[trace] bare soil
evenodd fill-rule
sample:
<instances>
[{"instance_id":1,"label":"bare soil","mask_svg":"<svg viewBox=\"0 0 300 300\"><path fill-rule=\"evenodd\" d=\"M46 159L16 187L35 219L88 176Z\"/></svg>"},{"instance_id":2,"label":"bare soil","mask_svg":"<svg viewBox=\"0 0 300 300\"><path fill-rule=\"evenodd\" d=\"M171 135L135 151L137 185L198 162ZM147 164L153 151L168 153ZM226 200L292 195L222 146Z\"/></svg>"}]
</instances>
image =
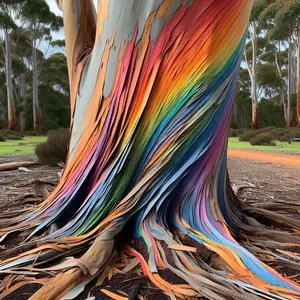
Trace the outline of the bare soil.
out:
<instances>
[{"instance_id":1,"label":"bare soil","mask_svg":"<svg viewBox=\"0 0 300 300\"><path fill-rule=\"evenodd\" d=\"M247 202L275 202L279 201L295 203L300 203L300 168L290 166L263 160L258 161L240 158L235 158L229 157L228 160L229 171L232 183L236 186L242 187L238 195L241 200ZM61 172L61 167L53 166L37 166L28 167L29 171L20 171L18 170L0 173L0 209L3 211L8 206L16 205L25 207L34 203L42 201L53 190L59 179L59 172ZM97 300L112 299L102 293L100 289L105 289L120 294L119 290L130 295L129 299L136 299L136 294L142 295L145 299L154 300L164 300L169 298L153 285L147 278L143 276L141 270L137 268L129 274L113 276L110 281L107 278L101 286L95 287L95 282L90 283L86 288L84 293L76 299L83 300L93 296ZM40 286L36 284L21 288L4 299L8 300L27 300ZM34 155L21 156L4 156L0 157L0 164L6 162L36 160ZM183 283L183 281L167 270L164 270L159 273L164 279L172 283ZM11 248L15 242L7 240L6 249ZM145 250L140 249L141 253Z\"/></svg>"}]
</instances>

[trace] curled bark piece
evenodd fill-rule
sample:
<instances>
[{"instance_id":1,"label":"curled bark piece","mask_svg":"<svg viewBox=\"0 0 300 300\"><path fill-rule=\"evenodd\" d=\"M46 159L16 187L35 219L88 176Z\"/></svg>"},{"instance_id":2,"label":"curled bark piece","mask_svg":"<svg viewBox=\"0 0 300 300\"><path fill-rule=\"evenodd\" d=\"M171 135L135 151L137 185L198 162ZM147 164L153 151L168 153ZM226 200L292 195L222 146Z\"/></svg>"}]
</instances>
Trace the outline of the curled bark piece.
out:
<instances>
[{"instance_id":1,"label":"curled bark piece","mask_svg":"<svg viewBox=\"0 0 300 300\"><path fill-rule=\"evenodd\" d=\"M19 168L26 167L30 166L37 165L37 162L10 162L12 163L8 163L0 164L0 172L14 170Z\"/></svg>"}]
</instances>

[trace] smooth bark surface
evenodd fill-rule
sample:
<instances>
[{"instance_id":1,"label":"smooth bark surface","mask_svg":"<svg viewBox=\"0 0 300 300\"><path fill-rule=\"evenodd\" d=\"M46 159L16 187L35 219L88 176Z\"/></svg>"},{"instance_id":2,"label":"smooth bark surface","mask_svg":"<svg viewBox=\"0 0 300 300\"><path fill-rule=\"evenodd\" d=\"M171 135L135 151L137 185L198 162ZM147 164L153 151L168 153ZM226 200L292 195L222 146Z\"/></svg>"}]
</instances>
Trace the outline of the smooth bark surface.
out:
<instances>
[{"instance_id":1,"label":"smooth bark surface","mask_svg":"<svg viewBox=\"0 0 300 300\"><path fill-rule=\"evenodd\" d=\"M39 108L38 89L38 78L37 63L36 42L33 36L32 39L32 67L33 77L32 82L33 96L33 113L34 129L36 132L40 132L40 112Z\"/></svg>"},{"instance_id":2,"label":"smooth bark surface","mask_svg":"<svg viewBox=\"0 0 300 300\"><path fill-rule=\"evenodd\" d=\"M297 56L297 125L300 129L300 32L298 35Z\"/></svg>"},{"instance_id":3,"label":"smooth bark surface","mask_svg":"<svg viewBox=\"0 0 300 300\"><path fill-rule=\"evenodd\" d=\"M244 55L251 83L251 87L252 109L252 128L256 130L257 129L259 128L258 118L259 114L258 109L257 85L257 25L255 20L251 24L251 30L249 30L252 47L252 60L251 65L247 58L246 52L246 48Z\"/></svg>"},{"instance_id":4,"label":"smooth bark surface","mask_svg":"<svg viewBox=\"0 0 300 300\"><path fill-rule=\"evenodd\" d=\"M12 130L16 129L16 125L15 110L13 93L12 76L12 68L11 47L9 34L7 28L5 31L4 29L5 47L5 53L6 73L7 97L8 111L8 128Z\"/></svg>"},{"instance_id":5,"label":"smooth bark surface","mask_svg":"<svg viewBox=\"0 0 300 300\"><path fill-rule=\"evenodd\" d=\"M291 115L291 105L292 87L292 47L291 38L288 38L288 66L287 64L288 70L287 89L287 109L286 116L287 114L286 121L286 127L289 128L291 127L292 116Z\"/></svg>"}]
</instances>

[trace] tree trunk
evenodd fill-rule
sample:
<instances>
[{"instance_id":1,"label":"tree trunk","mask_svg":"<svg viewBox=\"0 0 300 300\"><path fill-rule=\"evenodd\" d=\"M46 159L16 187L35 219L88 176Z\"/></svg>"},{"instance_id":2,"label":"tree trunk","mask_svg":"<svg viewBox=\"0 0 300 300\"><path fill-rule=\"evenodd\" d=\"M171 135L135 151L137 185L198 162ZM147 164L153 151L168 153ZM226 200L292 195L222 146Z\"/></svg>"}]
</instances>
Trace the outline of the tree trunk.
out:
<instances>
[{"instance_id":1,"label":"tree trunk","mask_svg":"<svg viewBox=\"0 0 300 300\"><path fill-rule=\"evenodd\" d=\"M257 29L255 20L252 23L252 31L249 31L252 45L252 61L251 66L248 61L246 53L246 49L244 49L244 56L250 78L251 83L251 87L252 109L252 128L255 130L259 128L258 117L258 109L257 88Z\"/></svg>"},{"instance_id":2,"label":"tree trunk","mask_svg":"<svg viewBox=\"0 0 300 300\"><path fill-rule=\"evenodd\" d=\"M283 81L282 86L280 93L281 101L283 106L284 118L287 125L288 116L287 111L288 111L287 106L288 101L287 100L288 95L287 91L288 89L286 83L286 81L281 78L283 78L282 74L281 65L279 61L278 53L276 49L274 55L275 59L275 63L278 75L282 80ZM278 48L279 54L281 51L281 43L279 40Z\"/></svg>"},{"instance_id":3,"label":"tree trunk","mask_svg":"<svg viewBox=\"0 0 300 300\"><path fill-rule=\"evenodd\" d=\"M11 46L9 34L7 29L4 30L5 46L5 52L6 72L6 79L7 91L8 111L8 128L12 130L16 130L16 125L15 110L13 93L12 78L12 65L11 50Z\"/></svg>"},{"instance_id":4,"label":"tree trunk","mask_svg":"<svg viewBox=\"0 0 300 300\"><path fill-rule=\"evenodd\" d=\"M26 126L25 115L25 110L26 92L26 85L25 74L22 74L20 78L20 102L21 108L19 118L20 116L20 127L21 131L24 131Z\"/></svg>"},{"instance_id":5,"label":"tree trunk","mask_svg":"<svg viewBox=\"0 0 300 300\"><path fill-rule=\"evenodd\" d=\"M292 122L291 113L291 97L292 91L291 93L292 85L292 47L291 38L288 38L288 80L287 103L287 109L286 116L287 114L286 123L286 127L289 128L291 127L291 120Z\"/></svg>"},{"instance_id":6,"label":"tree trunk","mask_svg":"<svg viewBox=\"0 0 300 300\"><path fill-rule=\"evenodd\" d=\"M258 113L258 109L257 88L257 26L255 21L253 21L253 26L252 47L252 66L253 80L251 88L252 100L252 128L256 130L259 128Z\"/></svg>"},{"instance_id":7,"label":"tree trunk","mask_svg":"<svg viewBox=\"0 0 300 300\"><path fill-rule=\"evenodd\" d=\"M298 37L297 54L297 127L300 128L300 33L298 33Z\"/></svg>"},{"instance_id":8,"label":"tree trunk","mask_svg":"<svg viewBox=\"0 0 300 300\"><path fill-rule=\"evenodd\" d=\"M253 0L184 1L180 0L124 0L99 1L98 20L94 19L92 0L60 1L64 14L67 48L73 108L72 132L68 160L59 184L51 196L34 210L14 218L8 218L0 214L1 235L34 227L30 237L41 234L35 242L38 246L13 258L0 262L0 273L19 274L33 270L31 276L55 276L30 299L61 299L75 286L105 272L108 266L115 266L125 254L139 259L145 275L172 299L202 296L212 300L231 299L237 300L291 298L297 293L297 286L264 264L235 239L241 237L249 249L252 242L265 248L272 232L275 240L282 232L273 227L272 221L277 215L268 214L270 225L262 225L244 214L241 206L231 189L226 169L228 132L237 85L237 78L243 50L245 33ZM160 270L166 268L185 281L185 285L171 284L159 276ZM213 253L223 262L218 269L207 260L202 259L203 252ZM57 222L59 230L47 235L47 227ZM136 250L127 245L135 236L140 238L141 248L138 243L131 244ZM298 228L294 228L293 237L294 244ZM283 236L292 237L287 229ZM268 252L260 257L271 257ZM254 232L252 240L246 237ZM64 257L69 259L57 265ZM21 281L23 276L15 276ZM278 243L274 243L277 251Z\"/></svg>"},{"instance_id":9,"label":"tree trunk","mask_svg":"<svg viewBox=\"0 0 300 300\"><path fill-rule=\"evenodd\" d=\"M33 123L34 131L39 132L40 132L41 128L40 127L40 112L39 108L38 89L38 81L37 62L36 45L36 41L34 35L32 38L32 62L33 82L33 87L32 85L33 91L33 117L34 125Z\"/></svg>"}]
</instances>

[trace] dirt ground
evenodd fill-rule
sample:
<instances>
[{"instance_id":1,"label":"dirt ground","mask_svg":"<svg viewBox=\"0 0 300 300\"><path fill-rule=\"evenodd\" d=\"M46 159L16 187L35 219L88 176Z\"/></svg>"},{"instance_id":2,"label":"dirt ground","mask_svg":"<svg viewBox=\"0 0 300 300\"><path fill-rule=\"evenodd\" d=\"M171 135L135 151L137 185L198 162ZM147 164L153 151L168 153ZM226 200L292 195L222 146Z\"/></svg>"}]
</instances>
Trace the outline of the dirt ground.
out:
<instances>
[{"instance_id":1,"label":"dirt ground","mask_svg":"<svg viewBox=\"0 0 300 300\"><path fill-rule=\"evenodd\" d=\"M242 187L238 195L241 200L249 202L256 201L266 202L270 201L275 202L280 201L296 203L300 203L300 168L263 161L254 161L245 159L228 157L228 162L230 177L234 186ZM61 167L40 166L34 166L27 168L31 171L21 171L17 170L0 173L0 210L3 211L7 205L8 201L19 207L29 205L41 201L53 190L59 179L59 174L61 171ZM96 297L91 299L100 300L111 299L100 291L102 287L110 291L115 291L120 290L128 294L132 293L135 289L139 289L139 294L144 296L145 299L165 300L169 298L152 285L147 278L143 277L138 269L133 273L113 277L110 281L105 280L102 286L100 287L93 287L94 283L87 287L85 292L80 296L75 299L84 300L90 297ZM26 286L5 298L7 300L26 300L40 287L37 285ZM27 155L25 156L4 156L0 157L0 164L5 162L16 161L26 161L35 160L34 155ZM160 275L171 283L183 283L182 281L167 270Z\"/></svg>"},{"instance_id":2,"label":"dirt ground","mask_svg":"<svg viewBox=\"0 0 300 300\"><path fill-rule=\"evenodd\" d=\"M275 202L279 201L299 203L300 205L300 167L293 167L277 163L273 163L261 161L255 161L244 159L229 157L228 162L229 173L232 184L243 186L249 185L249 188L245 188L239 193L239 197L242 201L246 201L250 202L259 200L264 201L270 201Z\"/></svg>"}]
</instances>

